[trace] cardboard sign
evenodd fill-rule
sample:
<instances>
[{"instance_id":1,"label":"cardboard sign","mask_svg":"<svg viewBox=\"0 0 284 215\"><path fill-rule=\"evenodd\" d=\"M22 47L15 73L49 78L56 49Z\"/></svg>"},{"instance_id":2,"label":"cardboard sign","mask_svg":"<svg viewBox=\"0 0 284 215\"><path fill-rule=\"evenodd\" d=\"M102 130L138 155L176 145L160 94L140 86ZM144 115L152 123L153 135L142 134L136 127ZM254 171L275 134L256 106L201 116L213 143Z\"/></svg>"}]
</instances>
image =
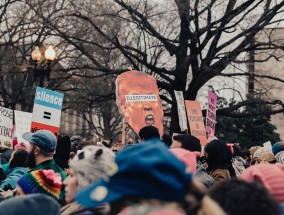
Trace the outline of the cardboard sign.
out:
<instances>
[{"instance_id":1,"label":"cardboard sign","mask_svg":"<svg viewBox=\"0 0 284 215\"><path fill-rule=\"evenodd\" d=\"M2 107L0 107L0 146L2 147L9 148L13 148L12 140L13 130L13 110Z\"/></svg>"},{"instance_id":2,"label":"cardboard sign","mask_svg":"<svg viewBox=\"0 0 284 215\"><path fill-rule=\"evenodd\" d=\"M191 135L195 136L196 137L200 140L201 145L204 146L207 142L206 133L203 119L200 102L196 101L194 101L186 100L185 102L187 113L188 118L189 122Z\"/></svg>"},{"instance_id":3,"label":"cardboard sign","mask_svg":"<svg viewBox=\"0 0 284 215\"><path fill-rule=\"evenodd\" d=\"M59 128L61 116L61 112L63 103L63 100L64 94L53 91L43 88L37 87L35 96L33 112L32 116L31 131L34 132L44 129L52 132L58 137Z\"/></svg>"},{"instance_id":4,"label":"cardboard sign","mask_svg":"<svg viewBox=\"0 0 284 215\"><path fill-rule=\"evenodd\" d=\"M15 110L14 112L15 116L15 125L16 135L18 142L24 142L29 144L29 142L23 139L22 136L25 132L29 132L31 128L32 117L32 113L20 111Z\"/></svg>"},{"instance_id":5,"label":"cardboard sign","mask_svg":"<svg viewBox=\"0 0 284 215\"><path fill-rule=\"evenodd\" d=\"M217 98L216 94L210 91L208 91L208 103L207 107L206 122L206 131L207 133L211 133L215 134L216 115Z\"/></svg>"},{"instance_id":6,"label":"cardboard sign","mask_svg":"<svg viewBox=\"0 0 284 215\"><path fill-rule=\"evenodd\" d=\"M179 118L179 124L182 132L183 131L184 131L188 129L187 122L186 112L185 109L183 93L182 91L174 91L177 103L178 114Z\"/></svg>"},{"instance_id":7,"label":"cardboard sign","mask_svg":"<svg viewBox=\"0 0 284 215\"><path fill-rule=\"evenodd\" d=\"M129 71L123 73L117 77L116 82L116 101L120 112L123 116L126 123L133 129L136 134L139 134L140 129L148 125L155 126L159 131L160 136L162 136L164 131L163 126L163 110L161 100L159 96L159 93L156 80L153 76L147 74L141 71Z\"/></svg>"}]
</instances>

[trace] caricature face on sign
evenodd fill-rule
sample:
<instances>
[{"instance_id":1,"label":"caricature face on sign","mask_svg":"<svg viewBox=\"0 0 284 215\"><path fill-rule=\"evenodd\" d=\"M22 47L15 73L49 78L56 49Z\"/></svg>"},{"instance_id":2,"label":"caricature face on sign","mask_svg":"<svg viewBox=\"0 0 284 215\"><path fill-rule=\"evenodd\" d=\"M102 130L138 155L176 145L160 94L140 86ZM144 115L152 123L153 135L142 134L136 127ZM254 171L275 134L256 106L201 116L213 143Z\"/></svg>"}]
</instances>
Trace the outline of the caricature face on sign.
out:
<instances>
[{"instance_id":1,"label":"caricature face on sign","mask_svg":"<svg viewBox=\"0 0 284 215\"><path fill-rule=\"evenodd\" d=\"M117 90L116 92L117 104L119 108L121 113L125 117L125 122L129 124L138 135L140 129L148 125L152 125L158 128L160 135L163 135L163 111L161 102L155 78L140 71L130 71L122 74L117 78L116 83Z\"/></svg>"}]
</instances>

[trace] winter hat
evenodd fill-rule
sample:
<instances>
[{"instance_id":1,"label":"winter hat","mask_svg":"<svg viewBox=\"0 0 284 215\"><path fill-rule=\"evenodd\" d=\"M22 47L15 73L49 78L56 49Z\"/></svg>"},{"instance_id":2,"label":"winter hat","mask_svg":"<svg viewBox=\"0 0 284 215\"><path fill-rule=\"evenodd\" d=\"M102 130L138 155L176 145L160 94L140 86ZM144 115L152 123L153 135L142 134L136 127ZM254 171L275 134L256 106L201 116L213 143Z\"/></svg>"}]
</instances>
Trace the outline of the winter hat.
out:
<instances>
[{"instance_id":1,"label":"winter hat","mask_svg":"<svg viewBox=\"0 0 284 215\"><path fill-rule=\"evenodd\" d=\"M284 143L280 142L276 142L272 147L272 151L275 156L278 152L283 151L284 151Z\"/></svg>"},{"instance_id":2,"label":"winter hat","mask_svg":"<svg viewBox=\"0 0 284 215\"><path fill-rule=\"evenodd\" d=\"M75 155L70 164L70 166L76 174L78 182L78 185L79 189L85 188L86 187L92 183L96 181L104 174L106 174L111 170L113 161L114 161L115 155L110 149L102 146L97 146L93 145L91 146L87 146L82 149L79 153Z\"/></svg>"},{"instance_id":3,"label":"winter hat","mask_svg":"<svg viewBox=\"0 0 284 215\"><path fill-rule=\"evenodd\" d=\"M282 152L277 153L275 157L278 164L279 163L284 164L284 151L280 151Z\"/></svg>"},{"instance_id":4,"label":"winter hat","mask_svg":"<svg viewBox=\"0 0 284 215\"><path fill-rule=\"evenodd\" d=\"M197 157L200 157L200 152L195 151L193 152L187 150L182 148L173 148L169 149L175 156L186 164L194 174L195 174L197 167Z\"/></svg>"},{"instance_id":5,"label":"winter hat","mask_svg":"<svg viewBox=\"0 0 284 215\"><path fill-rule=\"evenodd\" d=\"M16 150L21 149L26 151L29 152L29 149L30 145L26 143L22 142L19 143L14 146L14 150Z\"/></svg>"},{"instance_id":6,"label":"winter hat","mask_svg":"<svg viewBox=\"0 0 284 215\"><path fill-rule=\"evenodd\" d=\"M60 215L60 206L57 201L53 199L53 198L43 194L30 194L30 195L18 197L16 198L11 198L6 200L0 204L0 208L1 214L9 215L22 214L43 215L41 214L48 215Z\"/></svg>"},{"instance_id":7,"label":"winter hat","mask_svg":"<svg viewBox=\"0 0 284 215\"><path fill-rule=\"evenodd\" d=\"M62 185L62 179L60 174L54 172L54 170L50 169L48 170L38 170L29 172L25 175L19 179L17 183L21 188L25 194L39 193L43 193L53 197L56 199L59 199L60 190Z\"/></svg>"},{"instance_id":8,"label":"winter hat","mask_svg":"<svg viewBox=\"0 0 284 215\"><path fill-rule=\"evenodd\" d=\"M255 152L254 151L253 158L255 158L260 159L263 155L267 153L271 153L272 152L271 149L263 147L258 148Z\"/></svg>"},{"instance_id":9,"label":"winter hat","mask_svg":"<svg viewBox=\"0 0 284 215\"><path fill-rule=\"evenodd\" d=\"M142 129L140 129L139 133L139 137L142 139L149 140L147 139L156 138L160 138L159 130L156 127L152 126L147 126L143 127Z\"/></svg>"},{"instance_id":10,"label":"winter hat","mask_svg":"<svg viewBox=\"0 0 284 215\"><path fill-rule=\"evenodd\" d=\"M188 167L169 151L163 142L157 139L152 139L143 144L137 144L131 147L127 147L117 154L112 170L108 173L108 177L104 177L87 188L78 192L75 197L76 201L86 208L95 207L107 202L111 203L127 197L136 197L142 199L156 199L166 201L183 201L187 193L187 188L192 179L192 175Z\"/></svg>"},{"instance_id":11,"label":"winter hat","mask_svg":"<svg viewBox=\"0 0 284 215\"><path fill-rule=\"evenodd\" d=\"M283 181L284 175L284 165L282 164L258 164L249 167L241 173L240 178L241 179L248 182L256 182L264 186L279 203L284 203L284 185Z\"/></svg>"},{"instance_id":12,"label":"winter hat","mask_svg":"<svg viewBox=\"0 0 284 215\"><path fill-rule=\"evenodd\" d=\"M276 160L274 154L272 152L269 152L262 154L260 158L259 159L260 162L263 163L269 163L274 162L274 164Z\"/></svg>"}]
</instances>

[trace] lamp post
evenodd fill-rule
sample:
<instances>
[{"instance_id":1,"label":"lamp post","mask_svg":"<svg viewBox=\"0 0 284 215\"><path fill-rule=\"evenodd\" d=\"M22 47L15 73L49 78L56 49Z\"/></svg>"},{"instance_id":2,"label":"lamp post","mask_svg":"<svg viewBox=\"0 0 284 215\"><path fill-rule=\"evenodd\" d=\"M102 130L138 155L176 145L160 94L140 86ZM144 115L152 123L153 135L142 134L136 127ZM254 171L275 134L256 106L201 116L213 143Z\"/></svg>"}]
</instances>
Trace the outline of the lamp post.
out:
<instances>
[{"instance_id":1,"label":"lamp post","mask_svg":"<svg viewBox=\"0 0 284 215\"><path fill-rule=\"evenodd\" d=\"M50 46L46 49L44 53L44 58L38 46L36 46L31 55L32 58L34 63L33 72L34 70L34 80L35 82L38 77L39 79L39 87L44 87L44 79L46 78L48 82L49 81L51 69L51 63L55 58L56 53L52 46ZM45 69L44 61L48 62L47 63L47 65Z\"/></svg>"}]
</instances>

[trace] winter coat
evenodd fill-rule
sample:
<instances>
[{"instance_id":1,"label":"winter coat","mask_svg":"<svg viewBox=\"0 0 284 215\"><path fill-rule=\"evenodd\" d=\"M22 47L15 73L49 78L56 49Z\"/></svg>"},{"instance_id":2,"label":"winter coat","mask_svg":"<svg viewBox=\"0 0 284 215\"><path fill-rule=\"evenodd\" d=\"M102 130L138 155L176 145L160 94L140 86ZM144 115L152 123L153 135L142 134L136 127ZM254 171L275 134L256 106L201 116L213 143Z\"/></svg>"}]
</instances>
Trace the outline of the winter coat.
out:
<instances>
[{"instance_id":1,"label":"winter coat","mask_svg":"<svg viewBox=\"0 0 284 215\"><path fill-rule=\"evenodd\" d=\"M1 182L0 187L4 190L12 189L10 190L12 190L16 188L17 182L21 177L27 173L27 168L25 167L15 167L15 168L8 170L7 174L6 175L6 179Z\"/></svg>"}]
</instances>

